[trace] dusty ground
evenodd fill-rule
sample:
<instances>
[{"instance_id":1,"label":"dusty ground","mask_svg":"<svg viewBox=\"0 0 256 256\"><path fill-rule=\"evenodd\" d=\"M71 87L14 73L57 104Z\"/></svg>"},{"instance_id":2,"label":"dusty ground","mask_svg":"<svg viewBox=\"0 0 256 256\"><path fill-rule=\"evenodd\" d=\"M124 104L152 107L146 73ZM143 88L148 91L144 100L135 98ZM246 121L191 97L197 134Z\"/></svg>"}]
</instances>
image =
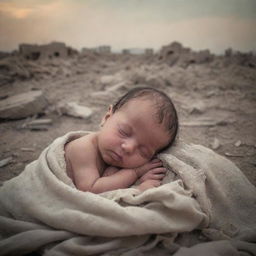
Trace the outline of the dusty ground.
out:
<instances>
[{"instance_id":1,"label":"dusty ground","mask_svg":"<svg viewBox=\"0 0 256 256\"><path fill-rule=\"evenodd\" d=\"M189 143L201 144L213 148L214 141L218 140L220 145L214 150L235 162L254 185L256 185L256 139L255 135L256 127L256 68L231 63L220 57L210 63L200 64L192 64L185 68L175 66L171 67L152 58L137 56L110 56L77 56L72 59L30 63L28 68L29 74L24 77L14 76L12 80L0 86L0 96L12 95L31 90L40 89L44 92L50 104L44 114L35 118L52 118L53 124L45 131L34 131L19 128L28 120L1 121L0 126L1 139L0 150L0 160L12 156L12 162L4 167L0 168L0 183L20 173L28 163L37 158L42 150L54 139L72 130L93 130L98 129L99 121L110 103L117 97L132 87L147 83L151 86L161 89L170 95L176 105L180 119L180 126L179 139ZM79 119L58 114L56 107L59 102L75 101L92 108L94 112L93 116L88 120ZM93 96L93 92L102 91L122 81L123 86L116 91L102 96Z\"/></svg>"}]
</instances>

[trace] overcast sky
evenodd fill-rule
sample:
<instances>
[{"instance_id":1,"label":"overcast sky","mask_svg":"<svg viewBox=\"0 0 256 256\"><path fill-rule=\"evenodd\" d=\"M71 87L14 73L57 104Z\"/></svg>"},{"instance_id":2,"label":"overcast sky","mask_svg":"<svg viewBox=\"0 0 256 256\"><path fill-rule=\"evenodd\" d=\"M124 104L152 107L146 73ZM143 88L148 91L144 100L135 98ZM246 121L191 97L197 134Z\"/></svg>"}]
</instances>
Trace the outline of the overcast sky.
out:
<instances>
[{"instance_id":1,"label":"overcast sky","mask_svg":"<svg viewBox=\"0 0 256 256\"><path fill-rule=\"evenodd\" d=\"M141 48L150 47L157 49L174 41L179 41L185 46L195 50L208 49L215 53L220 53L229 47L242 51L256 51L256 0L0 0L0 50L5 51L13 50L18 48L19 43L48 43L52 41L61 41L77 49L84 47L93 47L101 45L111 45L114 50L137 47Z\"/></svg>"}]
</instances>

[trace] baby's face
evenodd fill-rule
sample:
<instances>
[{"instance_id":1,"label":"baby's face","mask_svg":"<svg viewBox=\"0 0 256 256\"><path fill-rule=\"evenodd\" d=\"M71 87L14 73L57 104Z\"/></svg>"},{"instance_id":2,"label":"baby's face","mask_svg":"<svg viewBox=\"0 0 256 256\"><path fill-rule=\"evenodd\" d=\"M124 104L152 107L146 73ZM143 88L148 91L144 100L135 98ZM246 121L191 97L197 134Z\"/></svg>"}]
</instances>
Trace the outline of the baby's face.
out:
<instances>
[{"instance_id":1,"label":"baby's face","mask_svg":"<svg viewBox=\"0 0 256 256\"><path fill-rule=\"evenodd\" d=\"M105 121L101 130L99 133L98 142L99 151L103 159L107 164L123 168L133 168L141 166L147 162L161 149L167 145L170 139L170 136L162 124L158 124L154 116L155 111L152 103L146 99L137 98L131 100L114 113L110 110L105 117Z\"/></svg>"}]
</instances>

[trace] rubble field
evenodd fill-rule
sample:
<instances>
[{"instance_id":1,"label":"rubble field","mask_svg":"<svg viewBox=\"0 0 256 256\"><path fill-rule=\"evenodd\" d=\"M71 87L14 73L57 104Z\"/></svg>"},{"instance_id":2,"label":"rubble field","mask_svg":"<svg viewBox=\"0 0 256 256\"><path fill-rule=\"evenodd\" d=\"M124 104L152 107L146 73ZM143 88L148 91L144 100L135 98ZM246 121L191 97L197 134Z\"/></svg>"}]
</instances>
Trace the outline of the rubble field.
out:
<instances>
[{"instance_id":1,"label":"rubble field","mask_svg":"<svg viewBox=\"0 0 256 256\"><path fill-rule=\"evenodd\" d=\"M165 48L161 54L140 55L124 54L102 54L90 52L79 53L67 58L61 58L33 60L27 60L19 56L10 56L0 59L0 131L1 135L0 158L0 180L1 184L5 181L19 174L28 163L38 158L41 151L56 138L70 131L79 130L97 130L102 116L107 111L109 104L131 88L138 86L150 86L162 90L170 95L177 108L180 124L178 139L188 143L201 144L210 148L234 162L244 173L255 186L256 184L256 75L255 55L237 55L215 56L206 51L206 58L200 56L199 60L188 50L182 53L169 51Z\"/></svg>"}]
</instances>

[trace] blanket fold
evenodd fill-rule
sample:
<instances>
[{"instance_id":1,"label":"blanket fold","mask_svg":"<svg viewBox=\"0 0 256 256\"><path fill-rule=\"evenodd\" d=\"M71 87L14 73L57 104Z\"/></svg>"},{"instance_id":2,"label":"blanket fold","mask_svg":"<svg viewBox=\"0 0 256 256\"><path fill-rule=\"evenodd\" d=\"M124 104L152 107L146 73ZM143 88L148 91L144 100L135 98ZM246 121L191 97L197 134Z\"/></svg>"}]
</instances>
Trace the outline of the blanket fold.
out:
<instances>
[{"instance_id":1,"label":"blanket fold","mask_svg":"<svg viewBox=\"0 0 256 256\"><path fill-rule=\"evenodd\" d=\"M179 246L188 245L182 241L182 234L189 233L196 229L203 229L209 240L222 240L221 231L227 239L245 236L244 230L250 230L251 234L247 240L256 234L251 230L255 223L255 187L248 182L239 169L228 160L201 146L181 144L174 147L159 156L170 171L164 181L165 185L140 193L136 188L121 189L100 194L78 191L67 174L64 153L64 145L69 141L89 133L82 131L69 133L57 139L43 151L37 160L26 166L25 170L18 176L4 183L0 190L0 255L20 255L41 249L43 255L91 255L119 251L119 255L126 255L133 251L135 256L139 248L153 248L165 240L166 248L175 253L177 247L176 238L179 233ZM162 238L150 243L152 234L168 235L168 240ZM237 182L236 187L243 192L240 196L229 182L232 175L236 177L230 181ZM220 174L227 181L219 180ZM249 203L243 199L248 196ZM225 176L226 171L231 172ZM149 246L145 247L146 242Z\"/></svg>"}]
</instances>

